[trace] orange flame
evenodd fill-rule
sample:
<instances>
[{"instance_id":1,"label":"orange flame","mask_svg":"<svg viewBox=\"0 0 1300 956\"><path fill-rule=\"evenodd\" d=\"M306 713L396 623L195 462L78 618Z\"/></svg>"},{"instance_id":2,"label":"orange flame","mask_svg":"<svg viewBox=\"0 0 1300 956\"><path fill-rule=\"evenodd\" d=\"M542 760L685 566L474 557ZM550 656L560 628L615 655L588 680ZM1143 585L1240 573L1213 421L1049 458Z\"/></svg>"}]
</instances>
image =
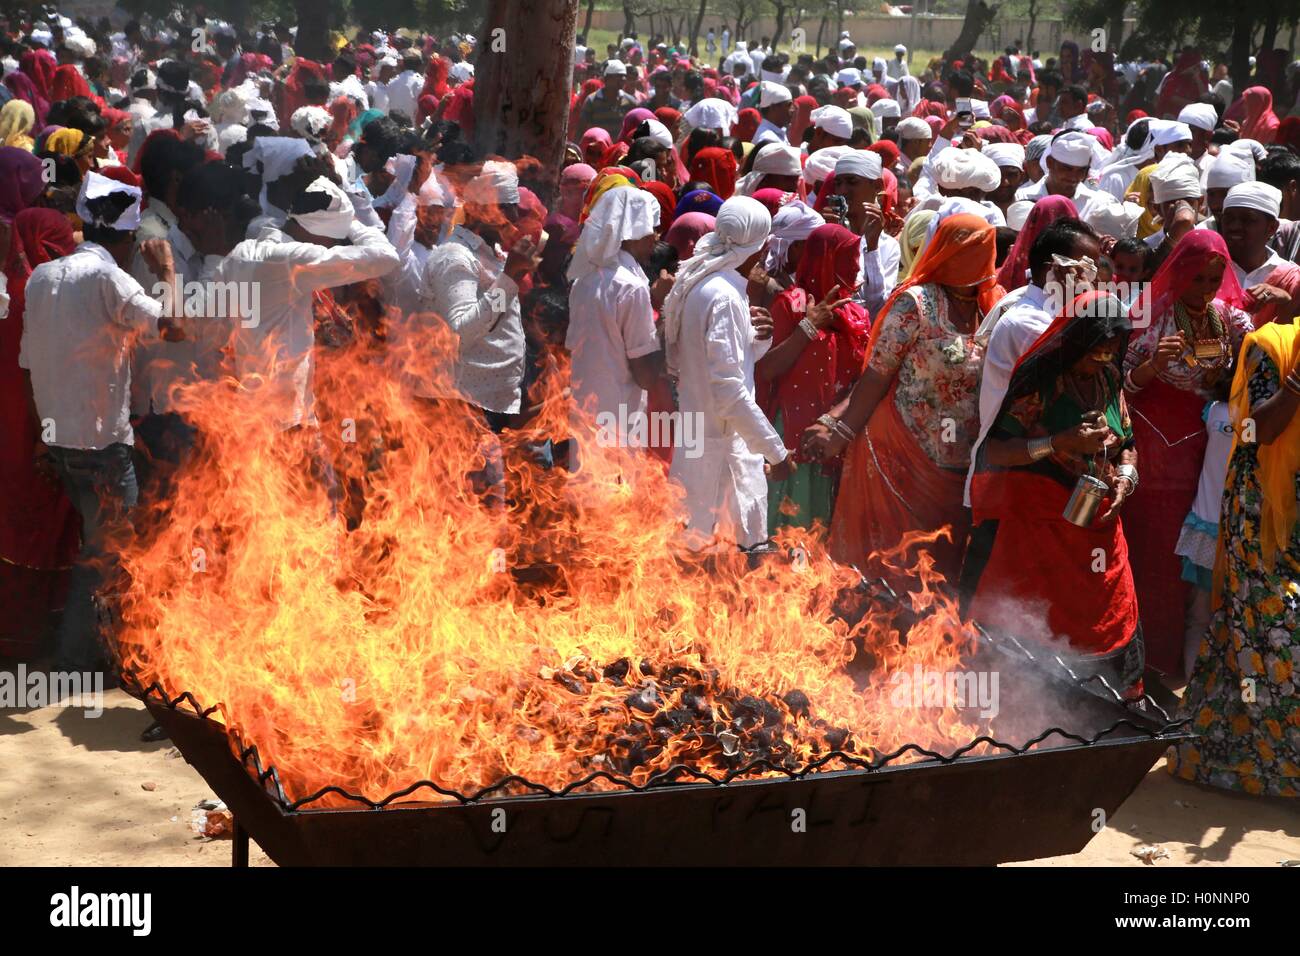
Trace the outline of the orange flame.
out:
<instances>
[{"instance_id":1,"label":"orange flame","mask_svg":"<svg viewBox=\"0 0 1300 956\"><path fill-rule=\"evenodd\" d=\"M118 642L124 665L144 684L156 680L173 696L189 690L277 770L292 800L332 784L376 800L424 778L468 794L514 773L557 789L602 769L640 783L678 762L719 777L760 755L795 770L836 748L867 760L907 742L950 752L979 733L966 711L896 707L887 675L901 669L961 670L972 641L925 556L915 566L917 621L902 639L888 609L872 607L853 625L834 612L858 574L830 562L816 534L783 530L779 543L808 555L751 566L740 553L692 555L679 548L681 493L651 456L596 445L594 426L577 435L583 466L575 473L542 470L525 455L527 442L568 433L571 407L559 388L567 372L553 356L541 385L547 401L529 429L505 436L508 500L505 514L485 509L465 476L481 466L489 433L469 417L413 402L377 352L357 347L320 355L315 387L326 453L349 495L338 515L309 471L306 435L283 435L255 392L229 380L190 387L179 398L185 414L201 429L202 446L179 480L166 520L128 546L122 562L129 575ZM918 541L907 541L885 558L898 565ZM542 581L508 572L542 566ZM432 354L422 342L409 355Z\"/></svg>"}]
</instances>

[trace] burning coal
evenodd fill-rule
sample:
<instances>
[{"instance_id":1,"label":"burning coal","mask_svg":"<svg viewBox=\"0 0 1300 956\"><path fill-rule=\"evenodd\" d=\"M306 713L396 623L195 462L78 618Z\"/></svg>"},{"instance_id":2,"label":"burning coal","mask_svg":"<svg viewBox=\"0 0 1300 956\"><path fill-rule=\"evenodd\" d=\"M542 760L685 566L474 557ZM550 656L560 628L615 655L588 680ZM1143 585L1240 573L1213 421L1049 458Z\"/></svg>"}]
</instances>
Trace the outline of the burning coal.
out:
<instances>
[{"instance_id":1,"label":"burning coal","mask_svg":"<svg viewBox=\"0 0 1300 956\"><path fill-rule=\"evenodd\" d=\"M123 663L144 686L156 680L173 697L188 690L279 774L286 795L297 800L331 784L377 801L424 778L468 795L514 774L556 790L602 772L643 786L674 766L719 777L761 760L752 775L802 770L836 750L867 760L908 743L949 753L982 732L977 714L952 707L898 707L889 675L902 670L961 671L973 641L924 556L913 569L915 613L901 626L892 607L843 607L860 576L831 562L814 537L785 533L779 544L800 558L754 563L738 552L692 555L679 548L680 493L651 458L597 443L595 426L577 437L582 465L575 473L540 468L530 450L547 436L568 435L570 412L558 363L551 360L539 386L548 398L529 429L506 438L507 507L486 509L467 476L483 466L488 433L450 405L413 402L385 360L360 345L324 356L315 373L323 448L316 454L306 433L281 433L252 381L195 385L181 396L182 408L201 431L202 443L160 519L127 547L118 644ZM329 461L344 492L340 504L329 501L312 458ZM907 541L888 561L912 561ZM424 342L411 355L437 354ZM599 775L587 787L615 786Z\"/></svg>"}]
</instances>

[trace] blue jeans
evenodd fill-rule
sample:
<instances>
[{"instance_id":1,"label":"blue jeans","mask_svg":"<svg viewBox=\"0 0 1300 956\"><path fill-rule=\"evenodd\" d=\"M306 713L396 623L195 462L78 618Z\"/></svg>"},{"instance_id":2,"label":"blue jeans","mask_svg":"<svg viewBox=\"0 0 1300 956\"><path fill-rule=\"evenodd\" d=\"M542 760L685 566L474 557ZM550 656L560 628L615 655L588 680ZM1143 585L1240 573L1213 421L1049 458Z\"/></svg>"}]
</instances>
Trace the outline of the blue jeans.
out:
<instances>
[{"instance_id":1,"label":"blue jeans","mask_svg":"<svg viewBox=\"0 0 1300 956\"><path fill-rule=\"evenodd\" d=\"M86 671L101 670L107 661L98 640L99 627L95 601L96 593L117 574L117 555L107 552L107 543L113 531L120 531L127 523L127 512L137 504L138 489L130 446L117 443L100 450L50 447L50 457L67 495L82 519L82 537L81 548L69 577L69 590L59 630L56 653L57 669Z\"/></svg>"}]
</instances>

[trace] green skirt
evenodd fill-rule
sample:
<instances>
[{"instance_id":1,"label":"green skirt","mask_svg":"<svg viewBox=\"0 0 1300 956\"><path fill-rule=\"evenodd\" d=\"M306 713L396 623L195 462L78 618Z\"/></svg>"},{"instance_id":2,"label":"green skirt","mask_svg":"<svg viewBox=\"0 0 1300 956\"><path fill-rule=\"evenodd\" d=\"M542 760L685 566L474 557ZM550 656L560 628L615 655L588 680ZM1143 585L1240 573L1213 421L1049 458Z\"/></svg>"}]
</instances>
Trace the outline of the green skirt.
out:
<instances>
[{"instance_id":1,"label":"green skirt","mask_svg":"<svg viewBox=\"0 0 1300 956\"><path fill-rule=\"evenodd\" d=\"M811 528L814 522L820 522L824 528L829 527L836 483L834 477L826 474L821 463L802 463L797 465L790 478L779 482L768 480L768 536L773 535L781 527ZM783 434L782 418L778 412L774 426L779 434Z\"/></svg>"}]
</instances>

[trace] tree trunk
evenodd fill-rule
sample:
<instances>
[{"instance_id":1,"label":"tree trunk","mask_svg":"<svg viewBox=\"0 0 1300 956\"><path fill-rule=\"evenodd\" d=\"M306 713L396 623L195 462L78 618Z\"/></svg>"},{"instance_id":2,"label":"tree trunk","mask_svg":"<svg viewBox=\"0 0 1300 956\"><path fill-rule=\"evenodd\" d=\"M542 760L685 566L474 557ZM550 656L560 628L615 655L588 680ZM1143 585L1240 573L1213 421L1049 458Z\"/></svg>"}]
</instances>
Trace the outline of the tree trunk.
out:
<instances>
[{"instance_id":1,"label":"tree trunk","mask_svg":"<svg viewBox=\"0 0 1300 956\"><path fill-rule=\"evenodd\" d=\"M1107 49L1113 53L1118 61L1124 37L1124 13L1126 5L1126 0L1114 0L1111 6L1108 26Z\"/></svg>"},{"instance_id":2,"label":"tree trunk","mask_svg":"<svg viewBox=\"0 0 1300 956\"><path fill-rule=\"evenodd\" d=\"M316 0L295 0L298 28L294 44L295 54L304 58L320 62L328 60L329 46L328 34L330 23L327 9Z\"/></svg>"},{"instance_id":3,"label":"tree trunk","mask_svg":"<svg viewBox=\"0 0 1300 956\"><path fill-rule=\"evenodd\" d=\"M624 18L623 37L626 37L635 31L635 12L630 3L624 0L623 5Z\"/></svg>"},{"instance_id":4,"label":"tree trunk","mask_svg":"<svg viewBox=\"0 0 1300 956\"><path fill-rule=\"evenodd\" d=\"M816 55L819 60L821 57L821 52L823 36L828 20L827 14L823 13L819 23L816 38Z\"/></svg>"},{"instance_id":5,"label":"tree trunk","mask_svg":"<svg viewBox=\"0 0 1300 956\"><path fill-rule=\"evenodd\" d=\"M1267 11L1260 47L1266 52L1270 52L1276 47L1276 40L1279 28L1279 16L1277 6L1270 4Z\"/></svg>"},{"instance_id":6,"label":"tree trunk","mask_svg":"<svg viewBox=\"0 0 1300 956\"><path fill-rule=\"evenodd\" d=\"M772 39L773 49L776 50L784 38L784 34L786 10L786 4L782 2L773 2L776 12L776 16L774 34Z\"/></svg>"},{"instance_id":7,"label":"tree trunk","mask_svg":"<svg viewBox=\"0 0 1300 956\"><path fill-rule=\"evenodd\" d=\"M585 21L583 31L583 36L589 36L594 12L595 0L587 0L585 15Z\"/></svg>"},{"instance_id":8,"label":"tree trunk","mask_svg":"<svg viewBox=\"0 0 1300 956\"><path fill-rule=\"evenodd\" d=\"M700 0L699 6L691 28L689 49L691 56L699 56L698 42L705 15L708 0Z\"/></svg>"},{"instance_id":9,"label":"tree trunk","mask_svg":"<svg viewBox=\"0 0 1300 956\"><path fill-rule=\"evenodd\" d=\"M1249 12L1242 7L1237 7L1233 22L1233 31L1229 55L1229 72L1234 91L1234 95L1238 95L1249 86L1250 71L1249 60L1254 29L1254 23Z\"/></svg>"},{"instance_id":10,"label":"tree trunk","mask_svg":"<svg viewBox=\"0 0 1300 956\"><path fill-rule=\"evenodd\" d=\"M976 45L985 29L996 17L997 7L990 7L982 0L968 0L965 17L961 31L954 43L944 55L944 60L950 63L957 59L966 59Z\"/></svg>"},{"instance_id":11,"label":"tree trunk","mask_svg":"<svg viewBox=\"0 0 1300 956\"><path fill-rule=\"evenodd\" d=\"M844 0L835 0L836 21L834 35L831 41L832 45L832 51L838 55L839 45L839 41L843 31L844 7Z\"/></svg>"},{"instance_id":12,"label":"tree trunk","mask_svg":"<svg viewBox=\"0 0 1300 956\"><path fill-rule=\"evenodd\" d=\"M515 159L525 155L537 158L547 172L542 203L548 203L556 193L566 139L572 87L574 53L572 40L576 29L579 0L490 0L487 21L481 35L485 40L478 57L474 101L477 143L483 151ZM493 51L490 39L498 26L506 31L506 50Z\"/></svg>"},{"instance_id":13,"label":"tree trunk","mask_svg":"<svg viewBox=\"0 0 1300 956\"><path fill-rule=\"evenodd\" d=\"M1024 40L1024 44L1023 53L1032 59L1033 43L1033 37L1038 15L1038 4L1037 0L1029 0L1028 11L1028 17L1029 21L1027 34Z\"/></svg>"}]
</instances>

